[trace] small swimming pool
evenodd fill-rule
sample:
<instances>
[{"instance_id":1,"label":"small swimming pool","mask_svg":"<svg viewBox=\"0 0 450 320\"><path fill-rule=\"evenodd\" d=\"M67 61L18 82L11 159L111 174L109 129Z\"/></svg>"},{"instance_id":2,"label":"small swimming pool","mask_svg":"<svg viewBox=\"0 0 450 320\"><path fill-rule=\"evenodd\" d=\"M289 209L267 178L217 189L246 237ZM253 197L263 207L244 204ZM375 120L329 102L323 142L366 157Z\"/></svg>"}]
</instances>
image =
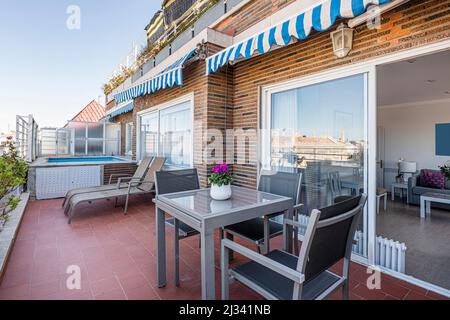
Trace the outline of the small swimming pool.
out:
<instances>
[{"instance_id":1,"label":"small swimming pool","mask_svg":"<svg viewBox=\"0 0 450 320\"><path fill-rule=\"evenodd\" d=\"M48 163L90 163L109 162L122 162L126 160L116 157L75 157L73 158L50 158L48 159Z\"/></svg>"}]
</instances>

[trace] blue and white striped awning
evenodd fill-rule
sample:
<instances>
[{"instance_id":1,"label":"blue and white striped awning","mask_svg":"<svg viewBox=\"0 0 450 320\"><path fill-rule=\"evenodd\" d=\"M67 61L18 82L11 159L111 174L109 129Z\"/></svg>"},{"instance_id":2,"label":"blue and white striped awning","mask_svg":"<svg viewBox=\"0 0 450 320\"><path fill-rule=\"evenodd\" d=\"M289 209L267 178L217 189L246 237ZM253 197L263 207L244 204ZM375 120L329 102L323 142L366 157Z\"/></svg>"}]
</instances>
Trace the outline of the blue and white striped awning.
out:
<instances>
[{"instance_id":1,"label":"blue and white striped awning","mask_svg":"<svg viewBox=\"0 0 450 320\"><path fill-rule=\"evenodd\" d=\"M134 108L134 100L130 100L132 101L125 102L122 106L120 105L113 109L113 111L107 115L107 118L111 119L116 117L122 114L127 113L133 110Z\"/></svg>"},{"instance_id":2,"label":"blue and white striped awning","mask_svg":"<svg viewBox=\"0 0 450 320\"><path fill-rule=\"evenodd\" d=\"M148 94L154 93L162 89L169 88L176 86L181 86L183 83L182 70L186 62L195 55L197 49L193 49L187 54L171 65L159 73L151 79L130 88L125 91L119 93L114 96L116 103L121 103L128 100L132 100L140 96Z\"/></svg>"},{"instance_id":3,"label":"blue and white striped awning","mask_svg":"<svg viewBox=\"0 0 450 320\"><path fill-rule=\"evenodd\" d=\"M328 30L339 18L353 18L365 13L370 5L382 5L390 2L393 0L328 0L315 7L305 11L273 27L225 49L207 58L206 65L207 75L211 74L231 61L235 61L242 57L246 59L251 57L256 50L261 54L267 53L274 45L281 46L290 45L292 37L302 41L307 38L313 29L319 32Z\"/></svg>"}]
</instances>

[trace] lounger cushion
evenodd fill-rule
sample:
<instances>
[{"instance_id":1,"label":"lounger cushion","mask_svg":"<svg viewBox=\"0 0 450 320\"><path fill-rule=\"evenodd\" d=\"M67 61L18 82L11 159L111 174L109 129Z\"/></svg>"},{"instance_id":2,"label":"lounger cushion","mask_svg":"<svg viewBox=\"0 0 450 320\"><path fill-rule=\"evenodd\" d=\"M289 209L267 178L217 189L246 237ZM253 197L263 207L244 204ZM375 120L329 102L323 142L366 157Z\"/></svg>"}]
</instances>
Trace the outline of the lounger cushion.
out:
<instances>
[{"instance_id":1,"label":"lounger cushion","mask_svg":"<svg viewBox=\"0 0 450 320\"><path fill-rule=\"evenodd\" d=\"M235 234L240 235L246 238L256 242L264 242L264 219L260 218L256 218L251 220L232 225L225 228L225 230ZM269 221L269 232L270 236L274 236L283 233L283 225L273 221Z\"/></svg>"},{"instance_id":2,"label":"lounger cushion","mask_svg":"<svg viewBox=\"0 0 450 320\"><path fill-rule=\"evenodd\" d=\"M280 300L292 300L293 294L294 282L287 278L258 263L252 261L233 269L233 272L249 280L265 290ZM302 300L314 300L321 294L331 286L340 280L339 277L329 272L325 271L303 285L302 296ZM281 250L275 250L266 255L269 258L295 270L297 266L298 258Z\"/></svg>"}]
</instances>

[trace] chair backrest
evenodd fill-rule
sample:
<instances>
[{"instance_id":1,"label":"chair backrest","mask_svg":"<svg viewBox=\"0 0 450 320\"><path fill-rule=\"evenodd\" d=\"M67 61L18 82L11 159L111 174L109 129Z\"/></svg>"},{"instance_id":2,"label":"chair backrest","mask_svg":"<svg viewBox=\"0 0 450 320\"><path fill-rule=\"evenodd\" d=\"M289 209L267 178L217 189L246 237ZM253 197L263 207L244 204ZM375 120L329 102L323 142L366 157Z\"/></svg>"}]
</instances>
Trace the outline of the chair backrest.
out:
<instances>
[{"instance_id":1,"label":"chair backrest","mask_svg":"<svg viewBox=\"0 0 450 320\"><path fill-rule=\"evenodd\" d=\"M367 195L361 195L320 210L313 210L310 219L301 249L297 270L305 274L305 281L309 281L332 266L339 261L344 258L350 259L352 247L357 225L363 211L367 199Z\"/></svg>"},{"instance_id":2,"label":"chair backrest","mask_svg":"<svg viewBox=\"0 0 450 320\"><path fill-rule=\"evenodd\" d=\"M294 200L294 204L299 204L300 200L301 186L302 173L295 173L279 172L264 170L262 170L260 174L258 189L260 191L274 194L291 198Z\"/></svg>"},{"instance_id":3,"label":"chair backrest","mask_svg":"<svg viewBox=\"0 0 450 320\"><path fill-rule=\"evenodd\" d=\"M328 175L328 179L330 188L333 196L340 195L342 192L341 182L340 177L340 173L338 172L330 172Z\"/></svg>"},{"instance_id":4,"label":"chair backrest","mask_svg":"<svg viewBox=\"0 0 450 320\"><path fill-rule=\"evenodd\" d=\"M156 195L161 195L171 193L194 190L200 189L200 186L197 169L188 169L172 171L161 171L155 172Z\"/></svg>"},{"instance_id":5,"label":"chair backrest","mask_svg":"<svg viewBox=\"0 0 450 320\"><path fill-rule=\"evenodd\" d=\"M150 166L143 179L144 183L141 184L138 188L143 191L149 192L153 190L155 185L155 179L154 181L155 172L160 171L164 165L166 161L166 158L162 157L155 157L150 165Z\"/></svg>"},{"instance_id":6,"label":"chair backrest","mask_svg":"<svg viewBox=\"0 0 450 320\"><path fill-rule=\"evenodd\" d=\"M135 178L142 179L148 170L151 163L152 163L153 159L153 157L145 157L140 163L137 168L133 176L133 178Z\"/></svg>"}]
</instances>

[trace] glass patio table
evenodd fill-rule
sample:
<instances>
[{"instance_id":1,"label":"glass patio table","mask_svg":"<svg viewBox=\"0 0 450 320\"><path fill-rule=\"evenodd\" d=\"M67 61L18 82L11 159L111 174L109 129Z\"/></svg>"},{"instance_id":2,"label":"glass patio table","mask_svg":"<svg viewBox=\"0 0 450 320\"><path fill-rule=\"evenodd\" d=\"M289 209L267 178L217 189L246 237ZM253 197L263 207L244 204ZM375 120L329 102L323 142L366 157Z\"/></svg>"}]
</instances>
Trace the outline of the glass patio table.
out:
<instances>
[{"instance_id":1,"label":"glass patio table","mask_svg":"<svg viewBox=\"0 0 450 320\"><path fill-rule=\"evenodd\" d=\"M201 242L201 283L203 300L215 300L215 280L214 235L215 229L267 215L284 212L285 217L292 218L293 212L293 199L272 194L261 192L256 190L233 186L233 194L231 199L226 201L215 201L210 196L210 189L203 189L191 191L160 195L154 200L156 207L156 233L157 255L157 270L158 286L163 288L166 284L166 255L165 232L165 213L170 215L200 232ZM285 227L284 234L284 249L292 253L293 231L291 227Z\"/></svg>"}]
</instances>

